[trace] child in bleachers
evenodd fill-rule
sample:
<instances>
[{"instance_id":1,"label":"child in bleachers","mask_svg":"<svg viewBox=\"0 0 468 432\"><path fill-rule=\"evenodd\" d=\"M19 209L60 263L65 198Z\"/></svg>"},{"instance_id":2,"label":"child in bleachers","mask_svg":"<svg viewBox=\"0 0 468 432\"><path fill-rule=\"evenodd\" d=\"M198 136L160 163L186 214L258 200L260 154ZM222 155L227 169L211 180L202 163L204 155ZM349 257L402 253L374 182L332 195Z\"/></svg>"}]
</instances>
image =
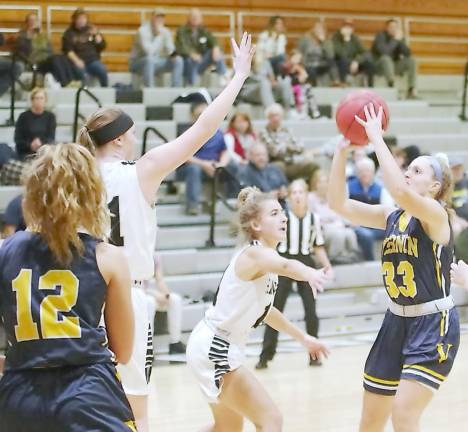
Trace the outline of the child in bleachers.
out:
<instances>
[{"instance_id":1,"label":"child in bleachers","mask_svg":"<svg viewBox=\"0 0 468 432\"><path fill-rule=\"evenodd\" d=\"M297 113L301 116L309 116L314 119L320 117L320 112L311 87L308 83L308 74L303 64L303 56L301 52L295 49L290 54L283 64L282 69L283 74L291 77L291 80L294 97L294 101Z\"/></svg>"}]
</instances>

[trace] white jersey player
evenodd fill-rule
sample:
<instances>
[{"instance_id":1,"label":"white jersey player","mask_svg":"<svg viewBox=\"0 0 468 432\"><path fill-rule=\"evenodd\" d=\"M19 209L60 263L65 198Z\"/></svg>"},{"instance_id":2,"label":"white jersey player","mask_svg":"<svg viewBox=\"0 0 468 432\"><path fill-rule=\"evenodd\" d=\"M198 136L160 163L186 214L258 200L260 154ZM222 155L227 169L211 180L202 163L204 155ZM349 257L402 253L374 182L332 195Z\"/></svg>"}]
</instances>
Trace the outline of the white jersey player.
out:
<instances>
[{"instance_id":1,"label":"white jersey player","mask_svg":"<svg viewBox=\"0 0 468 432\"><path fill-rule=\"evenodd\" d=\"M144 432L148 430L147 402L149 374L152 360L152 348L147 341L152 340L147 314L141 312L147 311L145 298L141 289L142 281L152 278L154 270L153 261L156 233L156 215L155 208L156 192L163 179L170 173L196 153L215 132L229 111L250 71L251 62L255 49L251 43L251 36L244 33L239 47L232 39L234 76L227 86L202 114L192 127L173 141L150 150L137 161L133 161L136 142L135 125L131 118L119 109L111 108L100 109L90 116L79 134L79 142L92 150L100 162L101 170L108 193L108 203L113 215L110 239L114 244L122 246L128 259L133 282L132 299L135 310L135 342L132 358L128 364L120 367L123 385L133 410L139 431Z\"/></svg>"},{"instance_id":2,"label":"white jersey player","mask_svg":"<svg viewBox=\"0 0 468 432\"><path fill-rule=\"evenodd\" d=\"M242 430L243 419L248 418L259 430L281 431L281 414L265 390L250 371L243 367L245 345L251 329L264 322L279 331L283 331L302 343L314 359L328 354L327 348L315 338L308 335L290 322L272 305L279 275L310 283L314 296L328 277L326 270L316 270L306 266L298 261L285 259L277 253L276 248L280 242L285 240L287 219L278 201L254 188L245 188L238 194L240 227L249 243L234 255L222 278L212 306L206 313L204 318L193 331L187 347L187 361L197 380L212 410L215 423L211 430Z\"/></svg>"}]
</instances>

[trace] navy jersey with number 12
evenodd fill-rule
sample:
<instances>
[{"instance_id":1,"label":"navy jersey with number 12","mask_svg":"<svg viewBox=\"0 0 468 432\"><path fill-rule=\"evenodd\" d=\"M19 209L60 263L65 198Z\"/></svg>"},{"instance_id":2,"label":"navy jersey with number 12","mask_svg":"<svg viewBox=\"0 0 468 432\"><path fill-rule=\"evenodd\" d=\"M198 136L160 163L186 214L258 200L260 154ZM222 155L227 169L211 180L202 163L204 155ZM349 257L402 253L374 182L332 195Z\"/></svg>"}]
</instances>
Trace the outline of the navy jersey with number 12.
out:
<instances>
[{"instance_id":1,"label":"navy jersey with number 12","mask_svg":"<svg viewBox=\"0 0 468 432\"><path fill-rule=\"evenodd\" d=\"M76 259L67 267L58 264L47 245L37 233L21 231L4 241L0 251L0 312L4 322L9 348L5 367L6 371L38 368L85 365L99 363L111 363L114 354L107 348L107 337L105 329L99 325L106 296L107 285L100 272L96 260L96 247L98 240L86 234L79 234L84 246L84 255Z\"/></svg>"}]
</instances>

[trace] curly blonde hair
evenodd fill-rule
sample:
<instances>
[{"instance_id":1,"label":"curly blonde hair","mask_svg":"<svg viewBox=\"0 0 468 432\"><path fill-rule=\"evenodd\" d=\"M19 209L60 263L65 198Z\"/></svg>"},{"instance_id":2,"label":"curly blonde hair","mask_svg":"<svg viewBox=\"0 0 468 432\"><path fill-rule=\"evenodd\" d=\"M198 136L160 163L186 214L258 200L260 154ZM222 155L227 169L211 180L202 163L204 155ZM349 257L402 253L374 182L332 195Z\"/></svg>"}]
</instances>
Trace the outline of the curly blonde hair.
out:
<instances>
[{"instance_id":1,"label":"curly blonde hair","mask_svg":"<svg viewBox=\"0 0 468 432\"><path fill-rule=\"evenodd\" d=\"M25 192L23 200L23 207L24 217L28 228L39 233L46 242L59 263L65 265L69 264L76 254L81 255L83 251L83 245L78 234L78 229L84 229L93 237L104 239L110 225L110 215L106 203L105 189L95 159L87 149L77 144L58 144L56 145L45 145L40 148L36 158L28 168L24 176Z\"/></svg>"}]
</instances>

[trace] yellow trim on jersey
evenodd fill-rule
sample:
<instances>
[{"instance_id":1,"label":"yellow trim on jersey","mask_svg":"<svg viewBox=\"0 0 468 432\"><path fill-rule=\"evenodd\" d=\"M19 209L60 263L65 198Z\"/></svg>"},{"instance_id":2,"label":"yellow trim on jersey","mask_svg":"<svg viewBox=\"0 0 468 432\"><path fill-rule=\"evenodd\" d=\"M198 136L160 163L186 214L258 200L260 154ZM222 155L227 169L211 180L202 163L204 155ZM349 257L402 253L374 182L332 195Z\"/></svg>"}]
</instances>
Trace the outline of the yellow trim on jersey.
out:
<instances>
[{"instance_id":1,"label":"yellow trim on jersey","mask_svg":"<svg viewBox=\"0 0 468 432\"><path fill-rule=\"evenodd\" d=\"M367 379L376 383L389 385L394 386L398 386L400 381L394 381L386 380L378 378L373 377L365 373L364 372L364 377Z\"/></svg>"},{"instance_id":2,"label":"yellow trim on jersey","mask_svg":"<svg viewBox=\"0 0 468 432\"><path fill-rule=\"evenodd\" d=\"M136 426L134 421L130 420L130 421L125 422L125 426L126 424L132 432L137 432Z\"/></svg>"},{"instance_id":3,"label":"yellow trim on jersey","mask_svg":"<svg viewBox=\"0 0 468 432\"><path fill-rule=\"evenodd\" d=\"M419 365L404 365L403 368L406 369L413 369L420 370L427 373L440 380L444 381L446 378L446 377L427 368Z\"/></svg>"},{"instance_id":4,"label":"yellow trim on jersey","mask_svg":"<svg viewBox=\"0 0 468 432\"><path fill-rule=\"evenodd\" d=\"M408 226L411 219L411 215L410 217L405 210L399 217L398 223L399 227L399 231L402 233L405 232Z\"/></svg>"},{"instance_id":5,"label":"yellow trim on jersey","mask_svg":"<svg viewBox=\"0 0 468 432\"><path fill-rule=\"evenodd\" d=\"M433 243L433 250L435 261L435 266L437 279L439 288L442 289L441 270L441 264L439 259L437 255L437 249L438 245L434 242Z\"/></svg>"},{"instance_id":6,"label":"yellow trim on jersey","mask_svg":"<svg viewBox=\"0 0 468 432\"><path fill-rule=\"evenodd\" d=\"M440 336L444 336L445 334L445 321L447 313L446 311L442 311L441 314L442 315L440 325Z\"/></svg>"}]
</instances>

